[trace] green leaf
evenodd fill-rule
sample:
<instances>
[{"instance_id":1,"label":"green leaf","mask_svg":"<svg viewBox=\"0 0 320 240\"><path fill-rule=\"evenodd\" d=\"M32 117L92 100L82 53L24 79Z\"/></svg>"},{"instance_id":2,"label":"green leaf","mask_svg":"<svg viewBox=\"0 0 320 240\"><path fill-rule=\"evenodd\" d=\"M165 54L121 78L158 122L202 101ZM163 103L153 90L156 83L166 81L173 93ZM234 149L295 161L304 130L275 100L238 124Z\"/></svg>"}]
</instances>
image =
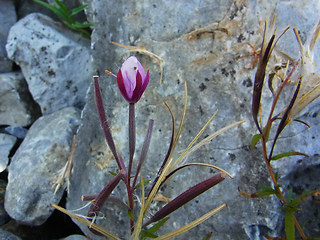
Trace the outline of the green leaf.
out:
<instances>
[{"instance_id":1,"label":"green leaf","mask_svg":"<svg viewBox=\"0 0 320 240\"><path fill-rule=\"evenodd\" d=\"M155 231L157 231L166 223L169 218L170 217L165 217L167 218L164 218L159 221L150 228L149 227L148 232L152 233L153 234L157 232Z\"/></svg>"},{"instance_id":2,"label":"green leaf","mask_svg":"<svg viewBox=\"0 0 320 240\"><path fill-rule=\"evenodd\" d=\"M290 201L287 205L288 206L292 208L296 208L299 205L304 202L311 196L315 194L319 194L320 192L320 190L313 190L315 191L310 191L303 193L294 199Z\"/></svg>"},{"instance_id":3,"label":"green leaf","mask_svg":"<svg viewBox=\"0 0 320 240\"><path fill-rule=\"evenodd\" d=\"M305 125L309 128L311 128L311 126L306 122L298 119L294 119L294 121L301 123Z\"/></svg>"},{"instance_id":4,"label":"green leaf","mask_svg":"<svg viewBox=\"0 0 320 240\"><path fill-rule=\"evenodd\" d=\"M62 11L60 10L62 9L60 9L55 6L49 4L40 0L35 0L33 1L49 9L53 12L60 17L64 17L64 15Z\"/></svg>"},{"instance_id":5,"label":"green leaf","mask_svg":"<svg viewBox=\"0 0 320 240\"><path fill-rule=\"evenodd\" d=\"M55 2L60 8L66 16L70 15L70 14L65 4L59 0L55 0Z\"/></svg>"},{"instance_id":6,"label":"green leaf","mask_svg":"<svg viewBox=\"0 0 320 240\"><path fill-rule=\"evenodd\" d=\"M295 238L295 230L294 217L293 212L295 211L287 209L285 215L285 227L286 239L289 240L294 240Z\"/></svg>"},{"instance_id":7,"label":"green leaf","mask_svg":"<svg viewBox=\"0 0 320 240\"><path fill-rule=\"evenodd\" d=\"M272 157L271 160L276 161L274 160L278 160L285 157L294 156L298 156L298 155L302 156L309 157L309 155L303 153L297 152L284 152L286 153L282 153Z\"/></svg>"},{"instance_id":8,"label":"green leaf","mask_svg":"<svg viewBox=\"0 0 320 240\"><path fill-rule=\"evenodd\" d=\"M149 232L146 230L142 230L140 234L140 240L145 240L149 238L157 238L158 236Z\"/></svg>"},{"instance_id":9,"label":"green leaf","mask_svg":"<svg viewBox=\"0 0 320 240\"><path fill-rule=\"evenodd\" d=\"M94 24L89 23L85 23L75 22L71 24L72 27L76 29L81 28L87 28L93 25Z\"/></svg>"},{"instance_id":10,"label":"green leaf","mask_svg":"<svg viewBox=\"0 0 320 240\"><path fill-rule=\"evenodd\" d=\"M253 136L250 144L251 149L253 149L255 147L262 137L262 134L257 134Z\"/></svg>"},{"instance_id":11,"label":"green leaf","mask_svg":"<svg viewBox=\"0 0 320 240\"><path fill-rule=\"evenodd\" d=\"M276 195L277 193L278 192L274 189L270 187L263 186L259 186L259 190L256 192L250 194L245 192L241 191L239 187L238 188L239 193L245 197L250 198L261 198L272 195Z\"/></svg>"},{"instance_id":12,"label":"green leaf","mask_svg":"<svg viewBox=\"0 0 320 240\"><path fill-rule=\"evenodd\" d=\"M132 211L130 209L128 212L128 216L130 220L134 221L134 216Z\"/></svg>"},{"instance_id":13,"label":"green leaf","mask_svg":"<svg viewBox=\"0 0 320 240\"><path fill-rule=\"evenodd\" d=\"M135 189L139 188L142 184L141 183L141 182L135 186ZM146 180L142 183L146 184L150 182L150 180Z\"/></svg>"},{"instance_id":14,"label":"green leaf","mask_svg":"<svg viewBox=\"0 0 320 240\"><path fill-rule=\"evenodd\" d=\"M66 16L64 11L60 8L57 7L53 5L51 5L47 3L40 0L35 0L33 1L47 8L57 15L60 18L65 21L68 21L68 17Z\"/></svg>"},{"instance_id":15,"label":"green leaf","mask_svg":"<svg viewBox=\"0 0 320 240\"><path fill-rule=\"evenodd\" d=\"M155 238L159 236L155 235L156 231L158 231L165 223L169 218L170 217L165 217L167 218L164 218L159 221L150 228L145 230L142 230L141 232L141 236L140 234L141 240L143 240L149 238Z\"/></svg>"},{"instance_id":16,"label":"green leaf","mask_svg":"<svg viewBox=\"0 0 320 240\"><path fill-rule=\"evenodd\" d=\"M78 7L72 9L71 14L73 16L84 10L88 5L89 4L85 4L83 5L82 5Z\"/></svg>"},{"instance_id":17,"label":"green leaf","mask_svg":"<svg viewBox=\"0 0 320 240\"><path fill-rule=\"evenodd\" d=\"M117 174L117 173L110 171L109 172L110 174L114 176L118 175Z\"/></svg>"}]
</instances>

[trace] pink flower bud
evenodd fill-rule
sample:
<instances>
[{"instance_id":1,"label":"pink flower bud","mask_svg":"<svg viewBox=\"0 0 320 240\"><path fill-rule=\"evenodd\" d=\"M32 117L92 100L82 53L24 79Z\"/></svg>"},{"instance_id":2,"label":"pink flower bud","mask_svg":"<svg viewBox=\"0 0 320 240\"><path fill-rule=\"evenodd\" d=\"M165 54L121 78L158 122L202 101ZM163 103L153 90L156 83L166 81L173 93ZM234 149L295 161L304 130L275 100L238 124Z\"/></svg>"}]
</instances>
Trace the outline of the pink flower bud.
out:
<instances>
[{"instance_id":1,"label":"pink flower bud","mask_svg":"<svg viewBox=\"0 0 320 240\"><path fill-rule=\"evenodd\" d=\"M148 84L149 80L149 72L148 70L146 76L144 70L141 64L135 56L131 56L123 63L117 75L117 81L119 89L124 98L130 103L136 103L140 99Z\"/></svg>"}]
</instances>

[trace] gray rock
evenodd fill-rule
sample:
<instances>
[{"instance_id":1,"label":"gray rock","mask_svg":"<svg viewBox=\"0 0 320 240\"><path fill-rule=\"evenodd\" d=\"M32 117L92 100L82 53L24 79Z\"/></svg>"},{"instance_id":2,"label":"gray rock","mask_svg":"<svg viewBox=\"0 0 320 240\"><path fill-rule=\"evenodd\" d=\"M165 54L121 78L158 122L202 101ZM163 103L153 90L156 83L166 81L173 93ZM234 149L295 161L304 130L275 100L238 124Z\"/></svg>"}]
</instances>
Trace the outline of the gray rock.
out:
<instances>
[{"instance_id":1,"label":"gray rock","mask_svg":"<svg viewBox=\"0 0 320 240\"><path fill-rule=\"evenodd\" d=\"M5 45L7 41L8 34L11 27L17 20L17 18L15 10L14 2L10 0L3 0L1 1L0 2L0 20L1 24L0 29L0 73L9 72L13 71L12 70L12 63L13 62L8 59L5 47Z\"/></svg>"},{"instance_id":2,"label":"gray rock","mask_svg":"<svg viewBox=\"0 0 320 240\"><path fill-rule=\"evenodd\" d=\"M212 231L215 239L261 239L264 232L276 237L283 233L283 214L279 211L280 203L276 198L246 199L237 192L238 185L245 192L251 193L257 190L258 185L271 186L259 144L256 150L250 151L248 147L252 137L256 132L251 114L251 103L252 89L255 70L250 70L245 67L252 60L251 56L238 60L238 56L250 52L249 42L259 48L263 37L259 29L259 21L270 20L274 12L284 11L284 6L275 1L261 2L253 1L195 1L189 4L184 1L168 2L149 1L141 3L131 2L123 5L116 1L106 2L93 0L88 11L89 20L94 22L92 41L94 62L101 74L105 68L116 73L124 60L129 56L127 50L112 45L111 41L129 45L142 46L163 59L164 75L163 82L159 84L160 72L159 66L151 61L149 56L132 52L138 57L145 68L150 70L150 82L142 99L136 104L137 142L137 158L143 141L148 119L155 119L155 124L150 149L142 174L145 180L154 177L168 148L171 131L171 119L167 109L161 103L166 100L172 108L178 123L183 107L183 80L188 82L188 107L185 124L175 157L187 147L189 143L218 107L220 111L203 135L209 134L235 121L246 120L245 124L230 130L201 149L189 158L189 162L205 162L219 166L233 175L235 180L227 179L222 183L171 215L170 219L158 233L162 234L174 230L192 221L223 203L227 204L226 208L199 226L177 239L201 239ZM71 180L71 187L67 202L67 209L74 210L86 205L81 200L81 194L97 194L111 178L107 171L117 172L117 167L107 146L100 128L91 87L87 96L87 103L82 114L82 124L79 128L73 173ZM117 148L124 159L128 159L127 134L127 121L128 107L118 90L115 80L103 74L100 79L105 106ZM276 152L295 150L314 155L318 150L316 137L319 130L317 118L312 118L320 112L317 100L303 117L313 126L310 132L302 125L293 123L278 142ZM106 218L97 222L104 227L126 239L130 236L126 210L115 204L107 203L102 212ZM174 197L193 184L211 175L211 170L204 168L192 168L182 172L166 185L162 193L168 197ZM304 21L314 24L318 21L317 10ZM100 238L90 233L86 226L78 223L82 231L94 239ZM297 48L296 42L284 42L279 48L284 45ZM122 190L117 188L114 193L126 199ZM285 19L280 18L280 26L292 24ZM163 204L155 203L152 208L152 213ZM262 100L266 104L271 101L269 95ZM86 216L88 208L77 212ZM112 12L105 11L109 5L113 5ZM275 164L275 170L281 168ZM312 1L316 6L318 1Z\"/></svg>"},{"instance_id":3,"label":"gray rock","mask_svg":"<svg viewBox=\"0 0 320 240\"><path fill-rule=\"evenodd\" d=\"M55 194L52 185L59 171L65 164L68 158L73 136L79 123L79 114L75 108L66 108L51 114L41 117L33 124L18 150L12 158L11 163L9 167L8 184L5 197L5 209L12 218L22 223L32 225L42 225L53 211L51 204L53 203L58 204L63 193L63 189L61 189Z\"/></svg>"},{"instance_id":4,"label":"gray rock","mask_svg":"<svg viewBox=\"0 0 320 240\"><path fill-rule=\"evenodd\" d=\"M21 240L21 238L7 231L0 229L0 239L5 240Z\"/></svg>"},{"instance_id":5,"label":"gray rock","mask_svg":"<svg viewBox=\"0 0 320 240\"><path fill-rule=\"evenodd\" d=\"M21 139L25 138L26 135L28 131L28 129L22 127L16 126L7 126L9 127L5 127L4 130L5 132L18 138Z\"/></svg>"},{"instance_id":6,"label":"gray rock","mask_svg":"<svg viewBox=\"0 0 320 240\"><path fill-rule=\"evenodd\" d=\"M11 28L6 47L9 58L13 60L20 66L28 84L31 93L34 99L40 106L43 114L48 114L68 106L75 106L79 108L83 108L85 94L93 71L90 59L90 42L72 31L65 28L62 24L55 22L50 18L41 14L33 13L20 20Z\"/></svg>"},{"instance_id":7,"label":"gray rock","mask_svg":"<svg viewBox=\"0 0 320 240\"><path fill-rule=\"evenodd\" d=\"M0 172L4 171L7 167L8 161L9 160L8 158L10 151L15 143L16 141L16 137L5 134L0 134Z\"/></svg>"},{"instance_id":8,"label":"gray rock","mask_svg":"<svg viewBox=\"0 0 320 240\"><path fill-rule=\"evenodd\" d=\"M21 72L14 72L10 73L6 73L0 74L0 125L7 125L26 126L31 124L39 114L39 110L37 108L28 91L28 87Z\"/></svg>"}]
</instances>

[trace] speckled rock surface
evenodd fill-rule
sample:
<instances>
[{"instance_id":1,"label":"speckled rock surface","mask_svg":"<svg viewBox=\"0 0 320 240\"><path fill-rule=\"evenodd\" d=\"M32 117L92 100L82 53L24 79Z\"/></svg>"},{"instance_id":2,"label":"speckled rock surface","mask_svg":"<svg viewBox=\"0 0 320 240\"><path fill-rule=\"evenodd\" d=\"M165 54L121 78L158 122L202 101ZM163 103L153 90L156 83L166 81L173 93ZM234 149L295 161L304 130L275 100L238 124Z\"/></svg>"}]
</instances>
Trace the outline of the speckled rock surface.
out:
<instances>
[{"instance_id":1,"label":"speckled rock surface","mask_svg":"<svg viewBox=\"0 0 320 240\"><path fill-rule=\"evenodd\" d=\"M8 57L14 61L19 65L28 84L31 93L34 99L40 106L43 114L48 114L68 106L75 106L79 108L83 108L85 94L89 84L89 80L93 73L90 61L90 42L82 37L78 34L67 29L63 25L40 13L33 13L28 15L16 23L10 30L8 41L6 47L8 53Z\"/></svg>"},{"instance_id":2,"label":"speckled rock surface","mask_svg":"<svg viewBox=\"0 0 320 240\"><path fill-rule=\"evenodd\" d=\"M188 239L201 239L212 231L215 239L261 239L264 233L276 236L283 234L283 219L279 207L279 202L276 198L256 199L246 199L237 192L238 185L244 192L254 192L260 184L269 185L267 170L262 158L261 147L251 152L248 147L252 137L256 133L250 112L253 81L255 70L248 69L254 62L254 56L237 58L253 52L248 43L253 44L258 50L262 40L263 21L271 19L274 13L279 13L278 22L280 30L283 26L291 25L307 33L318 20L317 10L297 22L292 20L300 17L309 4L304 6L288 2L268 1L196 1L189 3L182 1L148 1L119 3L118 1L105 2L96 0L88 2L87 14L94 27L92 38L93 61L101 76L100 81L106 109L113 132L117 147L124 159L128 159L127 136L127 122L128 106L118 91L115 80L104 73L105 68L117 73L120 64L130 55L136 55L146 69L150 70L150 83L143 97L136 106L137 140L137 156L142 144L148 119L155 119L155 124L150 149L144 170L142 172L144 179L150 179L156 173L167 150L171 133L171 117L162 102L167 101L172 108L178 122L182 112L184 95L183 82L188 81L188 107L185 125L175 158L189 143L215 111L219 108L219 112L204 134L209 134L235 121L246 120L244 124L229 131L211 142L189 158L189 162L206 162L223 168L235 176L234 180L227 180L173 214L160 233L165 233L178 228L202 215L223 203L227 204L226 208L188 233ZM75 210L86 204L80 200L82 194L97 194L112 176L107 171L116 171L116 165L107 146L97 118L92 86L87 94L86 105L82 114L82 124L78 133L74 167L67 204L68 209ZM313 127L309 131L305 126L293 124L278 142L276 151L289 151L293 149L312 155L318 152L316 136L319 136L319 120L315 117L320 111L318 99L301 116ZM162 191L165 196L174 197L193 184L213 174L208 168L189 168L174 178ZM102 212L107 218L98 223L125 238L129 238L127 213L119 206L107 203ZM142 46L162 59L163 73L162 83L160 83L161 68L154 58L135 50L129 51L123 48L113 45L111 41L127 45ZM298 48L297 41L280 41L278 46L293 50L287 54L293 54ZM290 173L280 160L276 168L285 176ZM293 7L295 16L289 19L281 15ZM79 224L82 230L92 238L97 239L84 225ZM267 95L263 100L263 104L269 105L271 97ZM315 9L319 9L318 1L309 2ZM162 203L155 203L152 207L152 211L156 210ZM117 187L114 194L125 196ZM85 215L88 209L83 209L80 213ZM187 239L184 235L176 239Z\"/></svg>"},{"instance_id":3,"label":"speckled rock surface","mask_svg":"<svg viewBox=\"0 0 320 240\"><path fill-rule=\"evenodd\" d=\"M53 210L51 206L52 203L58 204L63 194L63 187L55 195L52 184L59 171L65 164L68 158L73 136L79 124L79 112L74 108L70 107L42 117L37 120L32 126L16 153L12 158L9 168L8 183L5 196L5 209L12 218L21 223L31 225L42 225L51 214Z\"/></svg>"},{"instance_id":4,"label":"speckled rock surface","mask_svg":"<svg viewBox=\"0 0 320 240\"><path fill-rule=\"evenodd\" d=\"M12 72L0 74L0 125L26 126L31 124L39 114L38 109L31 97L28 88L27 84L21 72Z\"/></svg>"},{"instance_id":5,"label":"speckled rock surface","mask_svg":"<svg viewBox=\"0 0 320 240\"><path fill-rule=\"evenodd\" d=\"M11 72L12 70L12 62L7 56L6 50L5 47L9 31L9 30L12 26L17 20L17 16L15 10L14 2L10 0L2 0L0 3L0 23L1 21L0 30L0 73Z\"/></svg>"},{"instance_id":6,"label":"speckled rock surface","mask_svg":"<svg viewBox=\"0 0 320 240\"><path fill-rule=\"evenodd\" d=\"M16 141L16 137L5 134L0 134L0 172L4 171L7 167L8 161L9 160L8 158L10 151L15 143Z\"/></svg>"}]
</instances>

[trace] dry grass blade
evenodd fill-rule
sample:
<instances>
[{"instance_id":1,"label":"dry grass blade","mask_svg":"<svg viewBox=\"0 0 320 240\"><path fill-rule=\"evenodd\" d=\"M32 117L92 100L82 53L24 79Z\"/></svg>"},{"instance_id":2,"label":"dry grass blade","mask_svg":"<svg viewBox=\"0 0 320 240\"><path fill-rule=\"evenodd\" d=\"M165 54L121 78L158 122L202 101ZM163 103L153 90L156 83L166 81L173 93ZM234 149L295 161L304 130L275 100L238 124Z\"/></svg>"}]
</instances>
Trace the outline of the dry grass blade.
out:
<instances>
[{"instance_id":1,"label":"dry grass blade","mask_svg":"<svg viewBox=\"0 0 320 240\"><path fill-rule=\"evenodd\" d=\"M197 150L202 146L209 142L210 141L214 138L218 136L229 129L234 127L245 122L245 120L242 120L229 125L221 129L210 135L204 139L187 151L187 152L184 157L186 159L189 155Z\"/></svg>"},{"instance_id":2,"label":"dry grass blade","mask_svg":"<svg viewBox=\"0 0 320 240\"><path fill-rule=\"evenodd\" d=\"M178 166L180 164L181 164L186 157L187 154L190 149L198 139L203 133L205 129L206 129L218 112L218 110L216 110L216 111L203 127L190 143L188 146L175 162L170 170L172 170Z\"/></svg>"},{"instance_id":3,"label":"dry grass blade","mask_svg":"<svg viewBox=\"0 0 320 240\"><path fill-rule=\"evenodd\" d=\"M137 220L134 228L134 232L132 233L131 240L137 240L139 239L140 231L141 233L142 224L144 216L143 213L145 200L144 183L143 178L140 174L141 180L141 187L142 191L141 196L141 207L138 219Z\"/></svg>"},{"instance_id":4,"label":"dry grass blade","mask_svg":"<svg viewBox=\"0 0 320 240\"><path fill-rule=\"evenodd\" d=\"M175 148L179 140L182 130L185 118L187 106L187 83L185 80L184 85L185 95L184 102L184 106L182 115L181 119L177 133L177 134L174 139L172 150L172 152Z\"/></svg>"},{"instance_id":5,"label":"dry grass blade","mask_svg":"<svg viewBox=\"0 0 320 240\"><path fill-rule=\"evenodd\" d=\"M195 227L206 220L226 206L226 204L223 204L211 211L194 221L176 230L156 238L156 240L165 240L173 238L182 234Z\"/></svg>"},{"instance_id":6,"label":"dry grass blade","mask_svg":"<svg viewBox=\"0 0 320 240\"><path fill-rule=\"evenodd\" d=\"M74 135L70 153L69 156L69 157L65 165L62 169L60 169L57 176L57 180L54 182L53 186L55 186L55 188L54 195L58 191L63 184L64 181L66 181L67 185L67 191L69 194L70 186L70 181L71 173L73 165L73 158L76 142L76 135Z\"/></svg>"},{"instance_id":7,"label":"dry grass blade","mask_svg":"<svg viewBox=\"0 0 320 240\"><path fill-rule=\"evenodd\" d=\"M183 168L190 166L204 166L216 169L224 173L232 179L234 179L231 174L226 171L225 170L214 165L209 164L205 163L189 163L184 165L183 165L177 168L173 171L169 173L170 174L166 176L166 179L170 178L173 174L179 170L181 170Z\"/></svg>"},{"instance_id":8,"label":"dry grass blade","mask_svg":"<svg viewBox=\"0 0 320 240\"><path fill-rule=\"evenodd\" d=\"M152 202L156 195L163 180L167 174L170 167L172 163L173 159L171 159L173 158L169 159L163 169L163 170L154 185L151 192L150 192L148 197L145 203L143 214L143 218L145 216Z\"/></svg>"},{"instance_id":9,"label":"dry grass blade","mask_svg":"<svg viewBox=\"0 0 320 240\"><path fill-rule=\"evenodd\" d=\"M86 225L96 231L102 234L112 240L122 240L119 238L115 235L105 229L90 221L89 220L72 213L65 209L61 207L54 204L52 204L52 208L53 207L67 215L74 219L75 219L81 223Z\"/></svg>"}]
</instances>

